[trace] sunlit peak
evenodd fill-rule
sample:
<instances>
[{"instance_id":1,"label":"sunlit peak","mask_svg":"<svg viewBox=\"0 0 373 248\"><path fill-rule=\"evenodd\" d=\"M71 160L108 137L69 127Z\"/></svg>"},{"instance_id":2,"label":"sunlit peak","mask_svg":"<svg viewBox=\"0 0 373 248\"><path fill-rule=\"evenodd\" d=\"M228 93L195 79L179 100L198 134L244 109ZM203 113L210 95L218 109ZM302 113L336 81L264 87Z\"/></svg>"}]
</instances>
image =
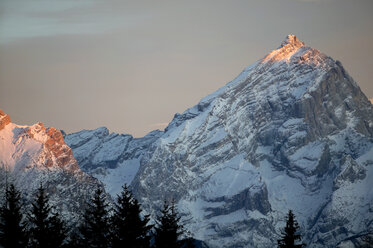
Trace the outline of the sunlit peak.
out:
<instances>
[{"instance_id":1,"label":"sunlit peak","mask_svg":"<svg viewBox=\"0 0 373 248\"><path fill-rule=\"evenodd\" d=\"M297 52L299 48L305 46L304 42L299 41L297 37L294 35L287 35L286 39L283 41L278 49L274 50L266 56L263 60L263 62L272 61L282 61L282 60L286 61L290 59L293 54Z\"/></svg>"}]
</instances>

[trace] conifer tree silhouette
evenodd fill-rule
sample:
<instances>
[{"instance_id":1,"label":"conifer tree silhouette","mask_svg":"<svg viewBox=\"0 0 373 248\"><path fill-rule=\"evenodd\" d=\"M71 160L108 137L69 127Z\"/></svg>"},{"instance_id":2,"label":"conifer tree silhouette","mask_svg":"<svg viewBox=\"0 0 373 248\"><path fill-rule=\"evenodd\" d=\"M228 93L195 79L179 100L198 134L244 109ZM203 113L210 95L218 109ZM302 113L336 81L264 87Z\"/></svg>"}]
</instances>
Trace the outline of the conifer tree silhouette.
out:
<instances>
[{"instance_id":1,"label":"conifer tree silhouette","mask_svg":"<svg viewBox=\"0 0 373 248\"><path fill-rule=\"evenodd\" d=\"M85 246L83 247L96 248L105 248L110 247L110 231L109 222L110 220L108 212L108 204L105 196L103 190L99 187L95 192L93 198L87 204L83 218L83 222L80 228L80 232L82 235L82 240L79 242Z\"/></svg>"},{"instance_id":2,"label":"conifer tree silhouette","mask_svg":"<svg viewBox=\"0 0 373 248\"><path fill-rule=\"evenodd\" d=\"M147 224L150 220L149 215L141 216L141 207L137 200L133 196L125 184L121 193L118 197L114 207L114 214L112 218L113 233L112 238L112 242L113 248L121 247L132 248L145 248L149 247L149 243L150 239L149 233L152 226Z\"/></svg>"},{"instance_id":3,"label":"conifer tree silhouette","mask_svg":"<svg viewBox=\"0 0 373 248\"><path fill-rule=\"evenodd\" d=\"M6 185L4 203L0 207L0 247L9 248L17 248L26 247L28 240L26 229L26 226L23 219L22 209L21 196L20 192L15 188L14 184L9 184L11 185Z\"/></svg>"},{"instance_id":4,"label":"conifer tree silhouette","mask_svg":"<svg viewBox=\"0 0 373 248\"><path fill-rule=\"evenodd\" d=\"M298 232L299 227L298 223L295 219L295 217L292 211L293 210L289 210L287 217L286 224L286 226L282 232L282 238L278 240L278 247L281 248L300 248L305 246L305 244L296 244L297 241L301 241L301 236Z\"/></svg>"},{"instance_id":5,"label":"conifer tree silhouette","mask_svg":"<svg viewBox=\"0 0 373 248\"><path fill-rule=\"evenodd\" d=\"M30 213L28 217L30 226L30 230L31 246L39 248L62 247L64 244L65 239L67 230L64 223L57 212L53 212L53 207L49 203L49 199L45 192L45 190L41 184L39 188L37 193L36 198L32 204L32 208Z\"/></svg>"},{"instance_id":6,"label":"conifer tree silhouette","mask_svg":"<svg viewBox=\"0 0 373 248\"><path fill-rule=\"evenodd\" d=\"M176 210L174 201L172 201L170 206L165 200L163 207L161 211L161 216L158 217L157 222L156 232L155 239L155 244L157 248L179 248L183 247L183 242L179 239L184 232L183 225L179 224L180 218Z\"/></svg>"}]
</instances>

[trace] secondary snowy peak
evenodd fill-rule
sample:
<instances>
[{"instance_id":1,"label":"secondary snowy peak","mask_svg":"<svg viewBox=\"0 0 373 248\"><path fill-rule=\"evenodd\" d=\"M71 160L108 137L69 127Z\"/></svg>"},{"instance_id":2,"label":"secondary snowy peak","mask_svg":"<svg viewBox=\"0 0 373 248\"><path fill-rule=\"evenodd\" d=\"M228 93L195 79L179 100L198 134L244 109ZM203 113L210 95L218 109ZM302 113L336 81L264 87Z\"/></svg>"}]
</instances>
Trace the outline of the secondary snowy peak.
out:
<instances>
[{"instance_id":1,"label":"secondary snowy peak","mask_svg":"<svg viewBox=\"0 0 373 248\"><path fill-rule=\"evenodd\" d=\"M1 111L0 114L0 120L2 128L0 131L0 188L3 189L4 185L7 180L13 182L19 190L21 190L26 200L33 198L34 194L41 183L45 186L47 193L49 193L52 201L57 208L62 211L64 217L72 220L72 224L80 212L83 208L86 199L90 198L90 194L97 186L101 186L100 182L81 171L73 155L70 147L66 145L61 132L54 128L45 128L42 123L38 123L31 126L21 126L10 122L10 117Z\"/></svg>"},{"instance_id":2,"label":"secondary snowy peak","mask_svg":"<svg viewBox=\"0 0 373 248\"><path fill-rule=\"evenodd\" d=\"M10 117L2 112L0 112L2 129L0 131L0 158L1 164L5 165L8 169L14 170L15 168L20 169L32 168L37 167L41 169L51 169L62 168L69 171L75 171L79 170L78 164L73 156L71 148L64 142L61 132L54 128L45 128L43 123L38 123L31 126L21 126L10 122Z\"/></svg>"}]
</instances>

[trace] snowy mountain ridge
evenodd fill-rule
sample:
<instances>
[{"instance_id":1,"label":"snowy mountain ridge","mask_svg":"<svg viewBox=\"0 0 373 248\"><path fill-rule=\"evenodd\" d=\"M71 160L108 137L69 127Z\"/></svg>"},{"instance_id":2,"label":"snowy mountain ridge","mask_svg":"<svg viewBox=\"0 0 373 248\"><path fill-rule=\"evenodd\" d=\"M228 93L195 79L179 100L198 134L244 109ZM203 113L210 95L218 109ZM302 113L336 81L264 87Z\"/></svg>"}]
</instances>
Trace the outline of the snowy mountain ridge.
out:
<instances>
[{"instance_id":1,"label":"snowy mountain ridge","mask_svg":"<svg viewBox=\"0 0 373 248\"><path fill-rule=\"evenodd\" d=\"M134 138L130 135L110 133L106 127L66 134L38 123L30 127L12 124L9 116L0 111L0 182L5 182L5 175L14 181L18 187L30 196L41 182L54 194L53 201L67 218L74 218L74 211L82 208L84 201L100 183L86 173L98 178L113 197L117 194L124 183L129 184L135 195L149 213L155 215L164 200L172 198L176 200L184 225L196 238L205 242L211 247L272 247L276 245L287 211L291 208L300 224L307 247L359 247L362 243L361 237L373 230L373 194L371 184L373 177L373 106L341 64L319 51L307 46L293 35L288 35L278 48L247 68L235 79L181 114L176 114L164 132L154 131L141 138Z\"/></svg>"}]
</instances>

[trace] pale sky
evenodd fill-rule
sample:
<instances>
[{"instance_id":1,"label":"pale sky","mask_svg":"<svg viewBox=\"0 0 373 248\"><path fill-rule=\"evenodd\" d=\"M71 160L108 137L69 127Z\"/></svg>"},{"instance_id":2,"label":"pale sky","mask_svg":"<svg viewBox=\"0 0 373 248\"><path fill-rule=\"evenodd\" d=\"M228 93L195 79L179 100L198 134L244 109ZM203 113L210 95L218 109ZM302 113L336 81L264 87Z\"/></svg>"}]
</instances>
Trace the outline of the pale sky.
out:
<instances>
[{"instance_id":1,"label":"pale sky","mask_svg":"<svg viewBox=\"0 0 373 248\"><path fill-rule=\"evenodd\" d=\"M128 133L138 138L155 129L161 129L177 114L196 104L199 100L232 80L246 67L278 47L287 34L294 34L308 45L318 49L341 62L368 97L373 98L373 85L371 73L373 68L373 0L271 0L246 1L224 0L175 1L75 0L0 0L0 109L9 114L15 123L28 125L38 122L70 132L106 126L111 132Z\"/></svg>"}]
</instances>

